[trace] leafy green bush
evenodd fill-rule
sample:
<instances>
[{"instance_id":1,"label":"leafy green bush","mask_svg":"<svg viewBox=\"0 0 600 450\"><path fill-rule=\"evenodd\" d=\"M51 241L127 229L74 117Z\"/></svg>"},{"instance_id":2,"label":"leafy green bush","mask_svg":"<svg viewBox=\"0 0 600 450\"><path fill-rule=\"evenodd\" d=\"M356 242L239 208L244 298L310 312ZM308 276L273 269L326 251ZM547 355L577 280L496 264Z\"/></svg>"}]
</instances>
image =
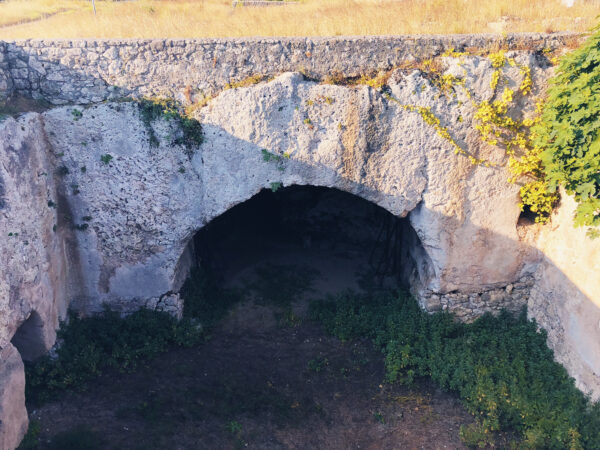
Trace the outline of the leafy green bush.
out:
<instances>
[{"instance_id":1,"label":"leafy green bush","mask_svg":"<svg viewBox=\"0 0 600 450\"><path fill-rule=\"evenodd\" d=\"M460 437L463 442L470 447L476 447L483 448L494 445L493 438L492 434L488 432L479 424L471 424L466 426L462 425L459 432Z\"/></svg>"},{"instance_id":2,"label":"leafy green bush","mask_svg":"<svg viewBox=\"0 0 600 450\"><path fill-rule=\"evenodd\" d=\"M163 119L172 122L178 127L180 132L172 140L171 145L183 145L190 156L193 150L203 143L204 137L201 124L195 119L187 115L183 107L174 100L170 99L143 99L137 101L142 120L148 132L150 144L155 147L158 147L159 141L152 126L152 122L159 119Z\"/></svg>"},{"instance_id":3,"label":"leafy green bush","mask_svg":"<svg viewBox=\"0 0 600 450\"><path fill-rule=\"evenodd\" d=\"M49 447L50 450L99 450L105 447L105 443L103 437L97 432L84 425L80 425L70 430L59 433L51 440Z\"/></svg>"},{"instance_id":4,"label":"leafy green bush","mask_svg":"<svg viewBox=\"0 0 600 450\"><path fill-rule=\"evenodd\" d=\"M185 282L181 290L181 295L184 300L184 309L183 313L184 317L198 319L205 329L210 329L223 317L231 307L239 301L241 297L236 291L224 289L220 287L213 277L209 276L202 268L198 267L192 269L191 274Z\"/></svg>"},{"instance_id":5,"label":"leafy green bush","mask_svg":"<svg viewBox=\"0 0 600 450\"><path fill-rule=\"evenodd\" d=\"M170 346L190 346L199 342L203 334L193 321L185 319L179 322L167 313L142 309L123 318L115 311L106 310L97 316L81 318L71 314L67 323L62 324L57 336L62 340L55 359L48 355L33 363L26 365L26 387L28 400L35 402L44 401L62 390L80 387L87 381L110 369L125 371L134 370L141 362L167 350Z\"/></svg>"},{"instance_id":6,"label":"leafy green bush","mask_svg":"<svg viewBox=\"0 0 600 450\"><path fill-rule=\"evenodd\" d=\"M38 420L30 420L28 429L26 434L20 444L17 450L34 450L39 448L40 442L41 423Z\"/></svg>"},{"instance_id":7,"label":"leafy green bush","mask_svg":"<svg viewBox=\"0 0 600 450\"><path fill-rule=\"evenodd\" d=\"M312 317L322 322L327 331L343 340L365 337L371 338L382 350L385 358L387 382L411 383L416 377L430 376L442 389L458 393L469 412L476 417L477 427L463 430L465 438L473 439L497 431L510 431L520 435L526 448L600 448L600 404L593 404L576 387L564 368L555 362L551 351L546 347L546 335L537 331L535 323L528 321L524 312L517 318L503 312L498 318L487 314L471 324L456 323L450 314L440 313L430 315L422 311L414 299L407 295L380 294L373 296L347 293L336 298L311 304Z\"/></svg>"},{"instance_id":8,"label":"leafy green bush","mask_svg":"<svg viewBox=\"0 0 600 450\"><path fill-rule=\"evenodd\" d=\"M550 191L556 191L559 185L563 185L568 193L574 196L578 204L574 221L576 226L600 227L600 28L594 33L581 48L563 57L551 87L548 91L548 97L543 109L540 122L533 128L535 145L542 149L540 156ZM600 237L600 228L591 228L588 234L593 237Z\"/></svg>"}]
</instances>

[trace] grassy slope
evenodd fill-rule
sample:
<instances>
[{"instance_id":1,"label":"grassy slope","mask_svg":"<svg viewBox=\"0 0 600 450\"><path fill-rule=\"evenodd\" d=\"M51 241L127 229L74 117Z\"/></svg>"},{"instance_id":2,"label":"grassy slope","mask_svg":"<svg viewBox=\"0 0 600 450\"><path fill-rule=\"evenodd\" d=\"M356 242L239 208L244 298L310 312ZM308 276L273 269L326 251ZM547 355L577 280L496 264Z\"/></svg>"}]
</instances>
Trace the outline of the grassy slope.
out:
<instances>
[{"instance_id":1,"label":"grassy slope","mask_svg":"<svg viewBox=\"0 0 600 450\"><path fill-rule=\"evenodd\" d=\"M558 0L303 0L297 4L280 7L254 8L232 8L230 0L204 0L188 1L144 0L125 2L96 1L98 13L95 17L91 9L91 3L78 0L8 0L0 4L0 39L27 38L68 38L185 37L260 36L305 36L362 35L509 32L585 31L593 25L600 11L600 5L596 2L581 0L572 8L563 7ZM68 10L39 20L45 14L52 14L64 9ZM13 24L29 20L37 20L30 23Z\"/></svg>"}]
</instances>

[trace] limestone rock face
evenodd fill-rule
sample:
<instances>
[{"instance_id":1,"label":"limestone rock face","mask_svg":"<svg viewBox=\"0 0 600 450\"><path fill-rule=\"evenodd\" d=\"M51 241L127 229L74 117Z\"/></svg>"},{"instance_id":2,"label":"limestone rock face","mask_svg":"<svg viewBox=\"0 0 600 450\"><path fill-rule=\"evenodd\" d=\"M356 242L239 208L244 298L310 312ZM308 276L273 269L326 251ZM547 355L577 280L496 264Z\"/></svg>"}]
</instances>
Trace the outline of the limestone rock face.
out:
<instances>
[{"instance_id":1,"label":"limestone rock face","mask_svg":"<svg viewBox=\"0 0 600 450\"><path fill-rule=\"evenodd\" d=\"M5 348L19 327L35 312L40 318L39 323L32 328L37 328L37 335L32 337L31 342L38 340L27 348L18 350L26 352L33 351L32 355L23 355L27 358L39 356L40 349L49 349L54 343L59 317L63 316L67 308L65 290L65 263L62 237L55 231L58 220L56 207L59 201L55 185L55 166L51 161L52 155L48 147L41 117L36 114L30 114L19 120L7 119L0 124L0 245L1 264L0 277L0 349Z\"/></svg>"},{"instance_id":2,"label":"limestone rock face","mask_svg":"<svg viewBox=\"0 0 600 450\"><path fill-rule=\"evenodd\" d=\"M17 350L10 344L0 351L0 448L10 450L16 448L21 441L27 430L28 424L28 418L25 406L25 380L23 363Z\"/></svg>"},{"instance_id":3,"label":"limestone rock face","mask_svg":"<svg viewBox=\"0 0 600 450\"><path fill-rule=\"evenodd\" d=\"M600 261L600 240L591 240L586 237L586 228L574 228L572 220L576 206L574 199L562 191L560 208L553 214L551 225L542 229L537 241L538 248L544 253L544 258L536 273L536 281L528 302L528 315L548 332L548 344L554 350L556 359L563 364L575 379L580 389L591 394L596 399L600 399L600 279L598 272Z\"/></svg>"},{"instance_id":4,"label":"limestone rock face","mask_svg":"<svg viewBox=\"0 0 600 450\"><path fill-rule=\"evenodd\" d=\"M43 354L54 344L59 318L64 316L67 305L65 278L66 265L63 248L63 237L55 231L58 219L55 206L58 202L55 184L55 166L51 161L52 156L46 140L41 115L31 114L18 120L7 119L0 124L0 449L11 449L17 447L27 428L27 416L24 400L24 376L22 359L33 359Z\"/></svg>"},{"instance_id":5,"label":"limestone rock face","mask_svg":"<svg viewBox=\"0 0 600 450\"><path fill-rule=\"evenodd\" d=\"M456 96L445 96L419 72L394 72L387 95L367 86L351 87L313 83L297 73L285 73L272 81L245 88L226 90L196 113L204 131L205 143L191 152L172 143L178 131L165 119L145 124L135 103L96 105L77 112L71 107L57 108L42 114L50 145L68 171L61 180L75 230L77 259L82 270L75 297L83 299L82 309L97 310L103 301L127 311L178 289L187 269L182 256L191 236L207 222L273 184L287 186L296 184L335 187L374 202L396 215L409 217L418 237L413 249L412 287L419 296L456 291L467 294L505 287L527 275L538 254L519 242L515 225L519 216L518 186L508 184L504 168L475 166L467 158L455 155L453 144L438 135L417 111L407 110L403 105L427 106L451 128L454 139L470 151L498 164L504 162L501 150L474 146L478 142L471 125L473 107L459 90ZM473 58L464 67L470 87L484 100L492 95L488 84L479 80L491 73L490 62L483 58ZM153 148L149 138L151 131L158 137L159 145Z\"/></svg>"}]
</instances>

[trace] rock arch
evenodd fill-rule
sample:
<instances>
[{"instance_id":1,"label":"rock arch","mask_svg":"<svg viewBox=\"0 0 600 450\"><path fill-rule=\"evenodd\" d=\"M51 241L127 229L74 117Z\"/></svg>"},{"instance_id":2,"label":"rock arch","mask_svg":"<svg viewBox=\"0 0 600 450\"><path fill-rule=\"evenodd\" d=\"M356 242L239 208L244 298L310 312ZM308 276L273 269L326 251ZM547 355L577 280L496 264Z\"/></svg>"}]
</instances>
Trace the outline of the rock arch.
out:
<instances>
[{"instance_id":1,"label":"rock arch","mask_svg":"<svg viewBox=\"0 0 600 450\"><path fill-rule=\"evenodd\" d=\"M197 112L204 134L204 143L190 153L172 143L172 124L165 119L146 124L135 103L104 104L88 107L75 122L71 107L56 108L44 113L44 124L52 150L62 156L68 171L61 181L74 227L79 227L74 248L83 277L70 297L83 300L88 312L101 309L103 302L123 311L178 302L172 296L182 282L178 263L190 238L203 225L264 189L276 186L307 185L337 188L379 205L397 217L407 217L430 262L425 276L414 291L424 308L433 311L448 307L469 319L486 311L525 302L521 291L515 298L509 286L527 276L538 256L518 239L516 225L519 215L518 186L507 183L507 173L500 167L480 167L455 154L454 147L414 112L408 111L387 99L386 94L366 86L351 87L315 83L296 73L285 73L271 81L244 88L226 90ZM437 98L437 113L444 120L459 124L454 131L456 140L467 143L476 138L472 129L458 121L455 100L441 96L422 73L395 71L389 79L389 92L402 103L416 102L414 96ZM500 162L504 155L500 149L484 148L481 156ZM148 126L152 127L159 147L150 143ZM482 62L478 60L467 60L467 72ZM82 129L93 144L82 145ZM112 155L105 163L103 155Z\"/></svg>"},{"instance_id":2,"label":"rock arch","mask_svg":"<svg viewBox=\"0 0 600 450\"><path fill-rule=\"evenodd\" d=\"M255 262L277 261L289 264L304 262L306 267L328 266L324 259L333 258L335 253L345 252L347 262L360 264L359 270L364 274L369 271L382 282L385 277L401 286L416 292L426 285L432 275L431 261L407 218L397 217L382 207L353 194L331 187L304 185L294 185L275 189L263 189L245 201L238 203L197 230L189 240L177 264L173 286L175 291L179 290L193 266L202 265L216 273L238 271ZM357 278L357 273L347 273L348 278Z\"/></svg>"}]
</instances>

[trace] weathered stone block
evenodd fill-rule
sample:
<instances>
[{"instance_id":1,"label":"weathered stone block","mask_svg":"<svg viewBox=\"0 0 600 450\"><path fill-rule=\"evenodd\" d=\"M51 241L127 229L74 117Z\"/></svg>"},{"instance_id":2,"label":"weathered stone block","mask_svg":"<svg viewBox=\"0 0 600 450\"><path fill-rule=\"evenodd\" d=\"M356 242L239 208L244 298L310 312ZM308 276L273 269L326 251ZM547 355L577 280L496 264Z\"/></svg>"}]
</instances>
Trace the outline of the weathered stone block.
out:
<instances>
[{"instance_id":1,"label":"weathered stone block","mask_svg":"<svg viewBox=\"0 0 600 450\"><path fill-rule=\"evenodd\" d=\"M28 428L28 418L25 403L25 381L24 366L17 349L9 344L0 351L0 448L4 450L12 450L17 448Z\"/></svg>"}]
</instances>

